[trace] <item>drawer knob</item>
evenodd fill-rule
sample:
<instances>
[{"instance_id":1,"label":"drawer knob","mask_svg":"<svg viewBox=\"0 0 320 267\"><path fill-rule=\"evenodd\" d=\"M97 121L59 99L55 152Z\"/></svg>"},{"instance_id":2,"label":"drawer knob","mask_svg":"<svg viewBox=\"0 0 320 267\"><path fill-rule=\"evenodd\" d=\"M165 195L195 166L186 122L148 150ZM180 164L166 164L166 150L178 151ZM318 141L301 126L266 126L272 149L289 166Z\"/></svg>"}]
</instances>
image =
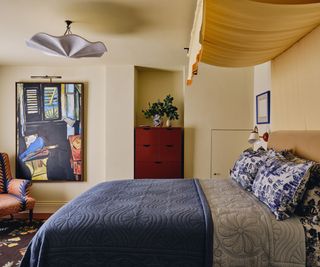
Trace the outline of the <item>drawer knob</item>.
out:
<instances>
[{"instance_id":1,"label":"drawer knob","mask_svg":"<svg viewBox=\"0 0 320 267\"><path fill-rule=\"evenodd\" d=\"M175 145L171 145L170 144L166 145L166 147L173 147Z\"/></svg>"},{"instance_id":2,"label":"drawer knob","mask_svg":"<svg viewBox=\"0 0 320 267\"><path fill-rule=\"evenodd\" d=\"M144 147L150 147L150 145L148 144L143 144Z\"/></svg>"},{"instance_id":3,"label":"drawer knob","mask_svg":"<svg viewBox=\"0 0 320 267\"><path fill-rule=\"evenodd\" d=\"M155 161L156 164L161 164L163 162L159 161Z\"/></svg>"}]
</instances>

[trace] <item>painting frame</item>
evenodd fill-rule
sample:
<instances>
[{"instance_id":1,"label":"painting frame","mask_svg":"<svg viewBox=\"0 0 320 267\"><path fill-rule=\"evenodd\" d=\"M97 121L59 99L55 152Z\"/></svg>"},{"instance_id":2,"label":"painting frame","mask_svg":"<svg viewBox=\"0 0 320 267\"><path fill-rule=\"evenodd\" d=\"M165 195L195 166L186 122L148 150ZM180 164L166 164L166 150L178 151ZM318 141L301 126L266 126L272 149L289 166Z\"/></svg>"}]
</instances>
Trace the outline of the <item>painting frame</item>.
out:
<instances>
[{"instance_id":1,"label":"painting frame","mask_svg":"<svg viewBox=\"0 0 320 267\"><path fill-rule=\"evenodd\" d=\"M16 134L15 143L15 156L16 164L15 169L17 178L27 179L33 182L81 182L85 181L84 133L85 129L84 112L85 85L81 82L16 82L15 91L15 116L16 120L15 125Z\"/></svg>"},{"instance_id":2,"label":"painting frame","mask_svg":"<svg viewBox=\"0 0 320 267\"><path fill-rule=\"evenodd\" d=\"M270 90L269 90L257 95L256 96L256 124L269 124L270 122L270 94L271 96Z\"/></svg>"}]
</instances>

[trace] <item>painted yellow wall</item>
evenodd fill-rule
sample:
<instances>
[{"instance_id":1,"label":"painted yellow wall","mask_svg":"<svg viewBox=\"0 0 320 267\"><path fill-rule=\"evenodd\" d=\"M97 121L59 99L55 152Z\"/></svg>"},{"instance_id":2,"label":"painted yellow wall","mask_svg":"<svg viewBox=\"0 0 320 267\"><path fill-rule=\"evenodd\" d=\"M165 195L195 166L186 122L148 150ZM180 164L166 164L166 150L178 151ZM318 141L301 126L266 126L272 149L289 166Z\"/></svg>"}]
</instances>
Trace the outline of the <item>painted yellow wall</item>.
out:
<instances>
[{"instance_id":1,"label":"painted yellow wall","mask_svg":"<svg viewBox=\"0 0 320 267\"><path fill-rule=\"evenodd\" d=\"M184 99L183 84L184 80L182 71L167 71L155 69L137 67L137 87L136 94L137 98L135 110L136 122L136 126L141 125L152 125L152 119L146 119L143 114L142 109L148 108L148 102L152 103L157 101L158 99L163 100L164 97L169 94L174 97L173 105L177 106L179 115L179 119L172 122L173 126L183 126L184 114Z\"/></svg>"},{"instance_id":2,"label":"painted yellow wall","mask_svg":"<svg viewBox=\"0 0 320 267\"><path fill-rule=\"evenodd\" d=\"M211 129L248 129L252 128L253 108L252 102L253 94L253 68L222 68L204 64L200 64L198 75L194 77L192 86L186 86L185 95L185 118L184 122L185 128L185 176L189 177L206 178L210 177L211 147Z\"/></svg>"},{"instance_id":3,"label":"painted yellow wall","mask_svg":"<svg viewBox=\"0 0 320 267\"><path fill-rule=\"evenodd\" d=\"M106 87L102 89L106 92L106 136L104 137L106 144L105 148L106 154L103 164L106 168L106 176L107 180L133 178L134 174L134 114L135 92L135 77L134 66L108 66L106 69L107 73L106 82ZM92 166L96 166L95 162Z\"/></svg>"},{"instance_id":4,"label":"painted yellow wall","mask_svg":"<svg viewBox=\"0 0 320 267\"><path fill-rule=\"evenodd\" d=\"M318 27L288 50L272 61L272 99L271 103L272 121L272 130L320 130L320 118L319 120L320 108L319 102L320 96L320 80L319 76L320 62L320 27Z\"/></svg>"}]
</instances>

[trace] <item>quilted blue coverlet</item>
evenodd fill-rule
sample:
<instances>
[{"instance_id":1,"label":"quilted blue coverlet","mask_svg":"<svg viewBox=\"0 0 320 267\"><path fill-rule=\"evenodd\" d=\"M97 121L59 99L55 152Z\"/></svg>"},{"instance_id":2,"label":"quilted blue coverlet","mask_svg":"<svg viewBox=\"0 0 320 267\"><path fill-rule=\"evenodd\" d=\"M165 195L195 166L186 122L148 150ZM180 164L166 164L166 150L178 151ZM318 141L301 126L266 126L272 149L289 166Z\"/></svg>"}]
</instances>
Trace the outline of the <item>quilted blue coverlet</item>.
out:
<instances>
[{"instance_id":1,"label":"quilted blue coverlet","mask_svg":"<svg viewBox=\"0 0 320 267\"><path fill-rule=\"evenodd\" d=\"M20 267L53 267L76 266L137 267L212 267L213 239L212 234L213 228L211 214L204 194L198 180L178 179L174 180L127 180L108 182L99 184L73 200L58 211L41 227L31 242L21 263Z\"/></svg>"}]
</instances>

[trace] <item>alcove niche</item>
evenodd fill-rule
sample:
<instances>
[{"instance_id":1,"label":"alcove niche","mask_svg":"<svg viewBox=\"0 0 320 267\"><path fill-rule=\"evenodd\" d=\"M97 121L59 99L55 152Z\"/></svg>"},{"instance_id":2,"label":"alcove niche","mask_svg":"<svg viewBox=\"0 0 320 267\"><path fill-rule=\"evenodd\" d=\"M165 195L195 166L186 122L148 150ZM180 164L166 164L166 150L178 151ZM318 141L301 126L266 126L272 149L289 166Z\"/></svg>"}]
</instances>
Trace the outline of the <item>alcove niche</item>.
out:
<instances>
[{"instance_id":1,"label":"alcove niche","mask_svg":"<svg viewBox=\"0 0 320 267\"><path fill-rule=\"evenodd\" d=\"M183 71L175 71L158 69L135 66L135 127L139 126L144 125L152 126L152 119L146 119L143 115L142 110L148 107L148 102L152 103L157 101L158 99L162 100L169 94L174 97L173 105L175 105L178 109L179 119L172 122L172 126L177 127L183 127L184 123L184 75ZM164 118L164 124L166 119Z\"/></svg>"}]
</instances>

